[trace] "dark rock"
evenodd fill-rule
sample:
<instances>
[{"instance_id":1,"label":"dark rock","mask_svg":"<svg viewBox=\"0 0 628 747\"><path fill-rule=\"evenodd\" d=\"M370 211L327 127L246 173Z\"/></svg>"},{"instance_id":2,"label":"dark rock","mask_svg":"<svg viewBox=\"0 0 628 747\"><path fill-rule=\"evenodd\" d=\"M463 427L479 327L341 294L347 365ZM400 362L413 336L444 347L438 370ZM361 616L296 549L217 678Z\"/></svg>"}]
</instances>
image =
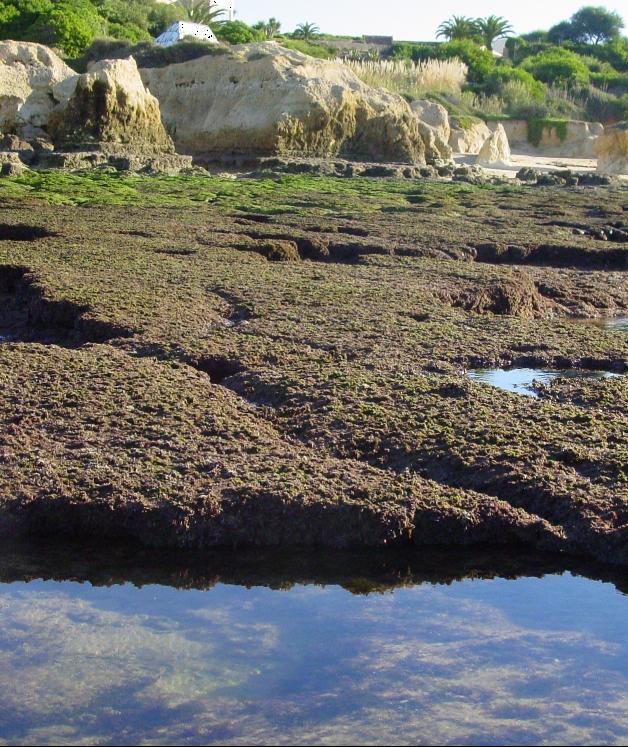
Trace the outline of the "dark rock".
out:
<instances>
[{"instance_id":1,"label":"dark rock","mask_svg":"<svg viewBox=\"0 0 628 747\"><path fill-rule=\"evenodd\" d=\"M524 167L518 171L515 177L521 181L531 183L537 181L539 177L539 172L534 169L528 167Z\"/></svg>"}]
</instances>

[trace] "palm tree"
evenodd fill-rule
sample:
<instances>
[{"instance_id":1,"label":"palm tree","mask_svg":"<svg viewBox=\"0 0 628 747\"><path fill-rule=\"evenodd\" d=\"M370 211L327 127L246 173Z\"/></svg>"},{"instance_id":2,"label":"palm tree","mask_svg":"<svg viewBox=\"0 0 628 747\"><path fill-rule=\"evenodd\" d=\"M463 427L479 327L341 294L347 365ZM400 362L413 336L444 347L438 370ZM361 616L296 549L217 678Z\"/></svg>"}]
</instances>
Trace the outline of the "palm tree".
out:
<instances>
[{"instance_id":1,"label":"palm tree","mask_svg":"<svg viewBox=\"0 0 628 747\"><path fill-rule=\"evenodd\" d=\"M510 23L505 18L492 15L486 18L477 18L476 25L478 30L487 49L491 50L495 40L514 34L514 30Z\"/></svg>"},{"instance_id":2,"label":"palm tree","mask_svg":"<svg viewBox=\"0 0 628 747\"><path fill-rule=\"evenodd\" d=\"M476 21L469 16L454 16L441 24L437 30L437 37L444 37L449 40L472 39L479 37L479 30Z\"/></svg>"},{"instance_id":3,"label":"palm tree","mask_svg":"<svg viewBox=\"0 0 628 747\"><path fill-rule=\"evenodd\" d=\"M305 22L297 26L294 33L294 38L299 38L305 40L310 40L320 33L320 29L317 25L313 23Z\"/></svg>"},{"instance_id":4,"label":"palm tree","mask_svg":"<svg viewBox=\"0 0 628 747\"><path fill-rule=\"evenodd\" d=\"M280 31L281 27L281 23L276 18L272 17L266 22L262 22L255 27L262 31L267 39L273 39Z\"/></svg>"},{"instance_id":5,"label":"palm tree","mask_svg":"<svg viewBox=\"0 0 628 747\"><path fill-rule=\"evenodd\" d=\"M226 10L215 7L211 0L176 0L176 5L184 11L191 22L202 24L214 27L220 26L225 21L220 17L225 14Z\"/></svg>"}]
</instances>

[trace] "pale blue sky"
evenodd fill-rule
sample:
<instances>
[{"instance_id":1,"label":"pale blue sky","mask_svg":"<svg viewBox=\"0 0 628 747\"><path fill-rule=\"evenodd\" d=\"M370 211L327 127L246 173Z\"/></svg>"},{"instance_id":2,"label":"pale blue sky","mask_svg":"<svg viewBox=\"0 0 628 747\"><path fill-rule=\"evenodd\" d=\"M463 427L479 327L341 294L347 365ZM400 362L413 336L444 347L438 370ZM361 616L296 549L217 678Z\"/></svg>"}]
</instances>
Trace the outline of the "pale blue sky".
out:
<instances>
[{"instance_id":1,"label":"pale blue sky","mask_svg":"<svg viewBox=\"0 0 628 747\"><path fill-rule=\"evenodd\" d=\"M323 32L355 35L370 34L393 35L396 39L413 40L430 40L434 38L437 27L445 19L453 14L460 15L485 16L493 14L507 17L519 33L545 28L569 17L584 4L601 5L628 16L626 2L602 3L591 0L529 0L507 3L497 0L438 0L434 2L370 0L235 0L239 20L251 23L274 16L282 22L282 30L291 32L298 23L306 21L315 22Z\"/></svg>"}]
</instances>

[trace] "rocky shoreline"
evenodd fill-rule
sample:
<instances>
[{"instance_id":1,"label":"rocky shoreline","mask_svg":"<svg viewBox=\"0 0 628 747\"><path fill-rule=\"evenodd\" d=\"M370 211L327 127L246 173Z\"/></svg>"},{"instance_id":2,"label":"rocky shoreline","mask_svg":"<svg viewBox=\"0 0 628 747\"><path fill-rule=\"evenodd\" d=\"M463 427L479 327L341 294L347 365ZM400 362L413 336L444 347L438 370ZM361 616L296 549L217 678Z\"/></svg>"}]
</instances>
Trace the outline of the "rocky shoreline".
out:
<instances>
[{"instance_id":1,"label":"rocky shoreline","mask_svg":"<svg viewBox=\"0 0 628 747\"><path fill-rule=\"evenodd\" d=\"M618 565L627 564L628 503L624 478L626 378L558 380L531 399L470 381L468 368L517 365L626 372L628 345L625 334L573 321L574 317L624 315L628 309L625 244L579 232L578 224L597 230L625 221L626 191L621 187L591 187L557 191L552 188L291 175L235 181L218 177L73 176L74 188L59 171L67 201L75 188L78 204L46 204L55 176L38 195L4 199L0 232L0 525L3 535L124 538L151 547L282 546L364 547L499 544L572 554Z\"/></svg>"},{"instance_id":2,"label":"rocky shoreline","mask_svg":"<svg viewBox=\"0 0 628 747\"><path fill-rule=\"evenodd\" d=\"M275 44L250 45L166 67L140 70L133 59L99 61L79 76L42 45L0 41L0 165L0 247L0 535L126 539L146 546L197 549L225 546L407 547L513 545L628 565L625 426L628 344L624 333L583 324L576 319L623 315L628 311L626 187L610 174L522 169L514 181L453 160L450 139L462 138L488 167L509 158L506 130L455 133L443 107L426 101L413 102L365 85L345 66L282 49ZM573 370L530 398L477 383L469 369L515 366ZM626 141L620 126L606 155L615 164ZM615 372L614 378L577 378L578 371Z\"/></svg>"}]
</instances>

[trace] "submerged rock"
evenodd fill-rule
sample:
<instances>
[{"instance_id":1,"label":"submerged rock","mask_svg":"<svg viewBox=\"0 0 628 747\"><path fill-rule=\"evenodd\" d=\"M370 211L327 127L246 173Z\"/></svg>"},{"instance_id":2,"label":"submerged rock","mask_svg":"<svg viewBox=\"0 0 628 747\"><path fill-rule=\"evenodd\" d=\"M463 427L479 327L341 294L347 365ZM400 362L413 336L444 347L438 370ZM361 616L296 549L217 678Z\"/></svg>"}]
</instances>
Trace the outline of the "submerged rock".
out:
<instances>
[{"instance_id":1,"label":"submerged rock","mask_svg":"<svg viewBox=\"0 0 628 747\"><path fill-rule=\"evenodd\" d=\"M7 40L0 42L0 131L15 131L26 137L38 135L47 124L50 115L57 102L53 92L54 86L76 74L51 50L40 44Z\"/></svg>"},{"instance_id":2,"label":"submerged rock","mask_svg":"<svg viewBox=\"0 0 628 747\"><path fill-rule=\"evenodd\" d=\"M63 148L105 144L123 147L135 153L165 154L174 153L174 144L162 124L158 101L145 89L133 57L125 60L106 60L96 63L88 73L67 79L54 88L56 98L65 102L54 112L49 123L49 129L56 146Z\"/></svg>"},{"instance_id":3,"label":"submerged rock","mask_svg":"<svg viewBox=\"0 0 628 747\"><path fill-rule=\"evenodd\" d=\"M339 62L315 59L270 43L234 47L230 54L209 55L190 61L162 68L144 69L140 72L146 85L159 101L164 122L172 133L178 149L189 154L210 158L227 153L252 154L260 156L293 154L327 157L340 155L373 160L423 164L425 160L425 149L416 117L403 97L366 86L347 66Z\"/></svg>"},{"instance_id":4,"label":"submerged rock","mask_svg":"<svg viewBox=\"0 0 628 747\"><path fill-rule=\"evenodd\" d=\"M506 133L503 127L500 124L483 145L477 157L477 164L486 167L510 167L511 154L510 147Z\"/></svg>"},{"instance_id":5,"label":"submerged rock","mask_svg":"<svg viewBox=\"0 0 628 747\"><path fill-rule=\"evenodd\" d=\"M628 175L628 121L624 121L612 127L608 127L602 136L598 139L597 146L598 165L597 169L599 173L615 175Z\"/></svg>"}]
</instances>

